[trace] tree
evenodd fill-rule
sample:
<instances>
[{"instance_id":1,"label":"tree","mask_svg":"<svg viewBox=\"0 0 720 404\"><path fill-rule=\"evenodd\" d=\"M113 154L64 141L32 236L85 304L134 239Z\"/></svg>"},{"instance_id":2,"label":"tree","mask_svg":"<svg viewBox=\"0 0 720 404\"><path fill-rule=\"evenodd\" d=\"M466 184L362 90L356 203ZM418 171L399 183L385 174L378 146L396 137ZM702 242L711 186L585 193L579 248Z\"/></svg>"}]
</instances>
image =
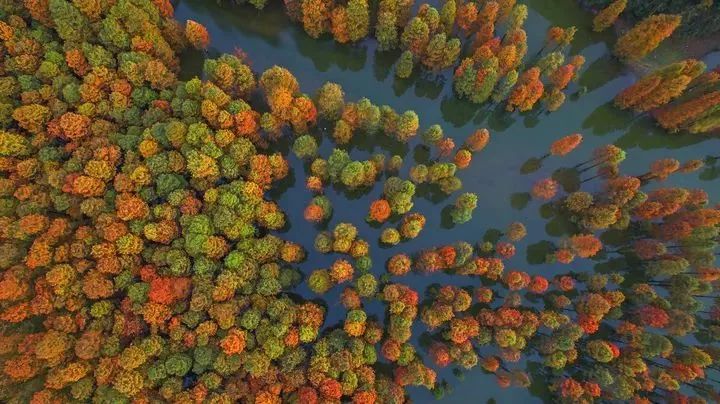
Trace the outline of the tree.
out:
<instances>
[{"instance_id":1,"label":"tree","mask_svg":"<svg viewBox=\"0 0 720 404\"><path fill-rule=\"evenodd\" d=\"M403 217L399 227L399 231L401 235L404 239L413 239L417 237L420 233L424 227L426 222L425 216L419 213L412 212L414 213L409 213L404 216Z\"/></svg>"},{"instance_id":2,"label":"tree","mask_svg":"<svg viewBox=\"0 0 720 404\"><path fill-rule=\"evenodd\" d=\"M419 128L419 118L415 112L411 110L406 111L398 117L397 128L395 136L397 140L402 142L406 142L416 135L417 131Z\"/></svg>"},{"instance_id":3,"label":"tree","mask_svg":"<svg viewBox=\"0 0 720 404\"><path fill-rule=\"evenodd\" d=\"M552 143L550 149L550 154L557 156L564 156L572 152L575 148L579 146L583 139L582 135L578 133L573 133L575 134L568 135L561 138Z\"/></svg>"},{"instance_id":4,"label":"tree","mask_svg":"<svg viewBox=\"0 0 720 404\"><path fill-rule=\"evenodd\" d=\"M627 5L627 0L614 0L606 7L599 12L593 19L593 30L596 32L601 32L613 25L620 15L625 9Z\"/></svg>"},{"instance_id":5,"label":"tree","mask_svg":"<svg viewBox=\"0 0 720 404\"><path fill-rule=\"evenodd\" d=\"M312 136L308 135L303 135L301 136L297 137L292 147L293 151L299 159L309 159L314 158L317 154L318 146L316 140Z\"/></svg>"},{"instance_id":6,"label":"tree","mask_svg":"<svg viewBox=\"0 0 720 404\"><path fill-rule=\"evenodd\" d=\"M675 131L689 128L706 117L715 112L714 107L720 103L720 91L713 91L685 101L661 109L654 115L658 123L664 128L671 131ZM706 129L711 129L711 126Z\"/></svg>"},{"instance_id":7,"label":"tree","mask_svg":"<svg viewBox=\"0 0 720 404\"><path fill-rule=\"evenodd\" d=\"M446 0L440 10L440 22L445 32L448 36L452 31L455 25L457 6L456 0Z\"/></svg>"},{"instance_id":8,"label":"tree","mask_svg":"<svg viewBox=\"0 0 720 404\"><path fill-rule=\"evenodd\" d=\"M216 59L206 59L202 69L208 77L219 87L229 95L236 95L241 97L247 99L256 87L256 81L253 73L249 66L236 56L225 54Z\"/></svg>"},{"instance_id":9,"label":"tree","mask_svg":"<svg viewBox=\"0 0 720 404\"><path fill-rule=\"evenodd\" d=\"M405 28L401 36L401 42L402 48L410 52L417 57L421 57L427 46L430 39L430 29L424 20L415 16Z\"/></svg>"},{"instance_id":10,"label":"tree","mask_svg":"<svg viewBox=\"0 0 720 404\"><path fill-rule=\"evenodd\" d=\"M339 118L345 104L344 99L344 93L342 87L338 84L330 82L325 82L318 90L315 97L318 113L321 118L333 121Z\"/></svg>"},{"instance_id":11,"label":"tree","mask_svg":"<svg viewBox=\"0 0 720 404\"><path fill-rule=\"evenodd\" d=\"M516 70L510 70L502 79L498 85L495 88L491 96L493 102L498 103L506 99L515 85L517 81L519 76Z\"/></svg>"},{"instance_id":12,"label":"tree","mask_svg":"<svg viewBox=\"0 0 720 404\"><path fill-rule=\"evenodd\" d=\"M545 94L543 99L547 108L548 112L553 112L559 109L565 101L566 97L563 92L556 88L552 88L550 92Z\"/></svg>"},{"instance_id":13,"label":"tree","mask_svg":"<svg viewBox=\"0 0 720 404\"><path fill-rule=\"evenodd\" d=\"M460 224L465 223L471 219L473 210L477 207L477 195L470 193L464 193L458 197L450 213L452 219L455 224Z\"/></svg>"},{"instance_id":14,"label":"tree","mask_svg":"<svg viewBox=\"0 0 720 404\"><path fill-rule=\"evenodd\" d=\"M365 38L369 32L369 12L367 0L349 0L347 5L348 25L348 29L349 39L354 42Z\"/></svg>"},{"instance_id":15,"label":"tree","mask_svg":"<svg viewBox=\"0 0 720 404\"><path fill-rule=\"evenodd\" d=\"M549 74L549 79L554 88L558 90L564 90L572 80L575 75L575 65L571 64L566 64L555 69Z\"/></svg>"},{"instance_id":16,"label":"tree","mask_svg":"<svg viewBox=\"0 0 720 404\"><path fill-rule=\"evenodd\" d=\"M515 4L512 9L508 17L507 21L508 29L507 27L508 32L513 31L522 27L524 23L528 16L528 9L526 5L522 4Z\"/></svg>"},{"instance_id":17,"label":"tree","mask_svg":"<svg viewBox=\"0 0 720 404\"><path fill-rule=\"evenodd\" d=\"M386 221L390 217L391 213L391 208L388 202L384 199L380 199L372 202L369 212L367 220L382 223Z\"/></svg>"},{"instance_id":18,"label":"tree","mask_svg":"<svg viewBox=\"0 0 720 404\"><path fill-rule=\"evenodd\" d=\"M303 0L301 2L302 24L307 34L313 38L317 38L328 30L330 23L331 11L331 2L324 0Z\"/></svg>"},{"instance_id":19,"label":"tree","mask_svg":"<svg viewBox=\"0 0 720 404\"><path fill-rule=\"evenodd\" d=\"M480 11L479 11L475 22L477 26L494 25L497 20L499 16L500 8L500 4L495 1L490 1L485 3Z\"/></svg>"},{"instance_id":20,"label":"tree","mask_svg":"<svg viewBox=\"0 0 720 404\"><path fill-rule=\"evenodd\" d=\"M414 63L413 52L407 50L402 53L399 61L396 67L396 76L399 78L408 78L412 73Z\"/></svg>"},{"instance_id":21,"label":"tree","mask_svg":"<svg viewBox=\"0 0 720 404\"><path fill-rule=\"evenodd\" d=\"M509 111L513 111L517 109L521 111L527 111L531 110L537 101L542 97L544 89L543 83L540 80L540 68L534 67L524 72L519 81L511 93L507 103L506 109Z\"/></svg>"},{"instance_id":22,"label":"tree","mask_svg":"<svg viewBox=\"0 0 720 404\"><path fill-rule=\"evenodd\" d=\"M563 64L565 59L563 53L558 51L554 51L542 57L536 64L536 66L540 71L543 76L549 76L553 72L557 70Z\"/></svg>"},{"instance_id":23,"label":"tree","mask_svg":"<svg viewBox=\"0 0 720 404\"><path fill-rule=\"evenodd\" d=\"M378 42L378 46L379 50L384 51L395 49L398 43L397 19L395 13L382 11L379 12L376 27L376 38Z\"/></svg>"},{"instance_id":24,"label":"tree","mask_svg":"<svg viewBox=\"0 0 720 404\"><path fill-rule=\"evenodd\" d=\"M557 192L558 184L556 181L550 178L540 180L535 183L532 189L532 195L537 198L545 200L549 200L553 198Z\"/></svg>"},{"instance_id":25,"label":"tree","mask_svg":"<svg viewBox=\"0 0 720 404\"><path fill-rule=\"evenodd\" d=\"M632 109L637 112L645 112L664 105L683 94L689 85L702 74L706 67L704 63L693 59L688 59L657 70L641 78L638 82L627 88L617 95L615 99L615 105L623 109Z\"/></svg>"},{"instance_id":26,"label":"tree","mask_svg":"<svg viewBox=\"0 0 720 404\"><path fill-rule=\"evenodd\" d=\"M49 12L57 32L61 39L71 43L80 44L84 41L90 38L92 32L90 27L90 23L84 14L83 14L70 2L63 0L49 0L48 5Z\"/></svg>"},{"instance_id":27,"label":"tree","mask_svg":"<svg viewBox=\"0 0 720 404\"><path fill-rule=\"evenodd\" d=\"M430 146L434 145L444 137L442 128L440 125L434 124L429 127L422 135L422 140L426 145Z\"/></svg>"},{"instance_id":28,"label":"tree","mask_svg":"<svg viewBox=\"0 0 720 404\"><path fill-rule=\"evenodd\" d=\"M185 28L185 36L188 41L195 49L202 50L206 49L208 47L210 40L207 30L203 25L192 20L187 20Z\"/></svg>"},{"instance_id":29,"label":"tree","mask_svg":"<svg viewBox=\"0 0 720 404\"><path fill-rule=\"evenodd\" d=\"M349 20L347 7L341 6L337 6L332 11L330 15L330 30L335 40L340 43L345 43L351 40L349 30Z\"/></svg>"},{"instance_id":30,"label":"tree","mask_svg":"<svg viewBox=\"0 0 720 404\"><path fill-rule=\"evenodd\" d=\"M476 2L466 2L461 4L457 12L456 22L459 28L464 31L465 35L469 36L476 21L478 12Z\"/></svg>"},{"instance_id":31,"label":"tree","mask_svg":"<svg viewBox=\"0 0 720 404\"><path fill-rule=\"evenodd\" d=\"M433 70L438 70L442 68L445 48L447 40L446 33L439 33L434 35L428 44L423 54L422 63L427 67Z\"/></svg>"},{"instance_id":32,"label":"tree","mask_svg":"<svg viewBox=\"0 0 720 404\"><path fill-rule=\"evenodd\" d=\"M401 276L406 274L410 272L411 268L412 262L410 257L404 254L398 254L393 256L388 260L387 265L387 271L391 274L397 276Z\"/></svg>"},{"instance_id":33,"label":"tree","mask_svg":"<svg viewBox=\"0 0 720 404\"><path fill-rule=\"evenodd\" d=\"M631 61L635 61L641 59L652 51L665 39L671 35L680 24L682 17L679 15L658 14L646 18L638 23L629 31L619 38L614 48L614 52L619 58Z\"/></svg>"}]
</instances>

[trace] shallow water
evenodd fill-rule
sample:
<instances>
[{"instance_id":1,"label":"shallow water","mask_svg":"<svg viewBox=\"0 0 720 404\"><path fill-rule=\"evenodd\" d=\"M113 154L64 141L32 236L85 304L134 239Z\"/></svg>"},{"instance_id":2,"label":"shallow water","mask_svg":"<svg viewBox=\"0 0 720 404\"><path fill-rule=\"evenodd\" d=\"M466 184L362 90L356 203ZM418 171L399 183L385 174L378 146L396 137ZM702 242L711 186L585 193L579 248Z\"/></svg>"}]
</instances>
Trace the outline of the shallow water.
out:
<instances>
[{"instance_id":1,"label":"shallow water","mask_svg":"<svg viewBox=\"0 0 720 404\"><path fill-rule=\"evenodd\" d=\"M566 104L554 114L509 114L455 100L452 94L450 71L437 75L415 73L407 80L395 80L393 66L398 56L398 52L378 53L370 40L352 46L338 45L329 38L314 40L286 18L278 4L272 3L261 13L248 6L219 6L213 0L180 0L176 7L176 19L193 19L206 26L211 36L210 56L240 48L248 54L254 70L259 72L275 64L288 68L299 80L302 91L312 94L325 80L341 83L349 102L366 96L378 105L387 104L399 111L414 109L420 117L421 130L436 122L459 144L477 128L486 127L491 131L491 142L482 152L475 154L472 165L459 173L464 191L478 193L479 201L472 221L452 228L443 217L443 209L454 201L456 196L416 195L414 209L427 217L426 227L418 238L389 249L376 244L381 230L365 223L368 205L382 193L381 181L365 194L347 197L342 190L327 189L334 208L330 229L338 222L351 222L358 227L360 237L370 242L374 273L379 276L385 272L384 263L391 255L401 252L413 253L425 248L464 240L475 244L491 229L504 229L511 221L522 221L528 228L528 237L516 245L518 253L505 267L550 276L570 270L590 270L601 261L578 259L572 265L556 266L542 263L546 241L556 241L564 235L563 218L546 218L541 213L542 202L530 199L528 192L535 180L549 176L558 168L571 166L586 159L595 147L612 142L627 151L628 158L620 167L627 174L643 174L653 160L671 156L682 161L720 152L720 140L706 136L665 134L646 119L634 119L631 114L612 108L611 99L635 78L608 54L612 34L597 34L590 31L591 17L572 0L525 0L531 11L525 27L528 33L530 56L541 46L547 27L576 25L579 29L571 50L585 56L587 60L580 82L572 85L571 92L584 85L588 92L580 97L568 97ZM311 196L304 188L305 171L301 162L291 155L293 174L284 187L271 193L288 215L289 228L280 236L300 243L311 253L300 269L307 274L314 269L328 266L339 256L318 254L312 249L313 239L318 230L303 220L302 213ZM448 368L439 372L438 380L446 378L455 390L444 402L542 402L544 382L536 379L531 389L500 389L492 376L478 369L466 372L464 381L460 383ZM381 148L374 141L356 136L350 155L356 159L366 159L371 153L400 154L406 159L401 174L406 177L414 158L424 156L416 140L403 147L393 146L391 152ZM564 158L548 158L537 172L523 174L520 169L528 159L542 156L555 139L574 132L582 133L585 139L580 147ZM720 173L720 169L707 168L695 173L672 176L664 185L704 188L717 203L720 190L712 182ZM478 281L465 277L442 275L410 275L395 281L410 285L421 293L432 283L476 286ZM323 297L329 307L327 324L332 325L344 320L345 312L338 300L342 287L335 287ZM183 74L185 78L201 73L203 53L189 52L183 56ZM426 389L412 388L409 395L417 402L428 402L433 396ZM365 308L382 320L383 306L376 301ZM320 153L326 158L334 145L325 137ZM415 343L426 327L417 321L413 336ZM296 292L307 297L315 297L303 283ZM720 60L720 54L709 55L712 67ZM598 187L596 180L586 186Z\"/></svg>"}]
</instances>

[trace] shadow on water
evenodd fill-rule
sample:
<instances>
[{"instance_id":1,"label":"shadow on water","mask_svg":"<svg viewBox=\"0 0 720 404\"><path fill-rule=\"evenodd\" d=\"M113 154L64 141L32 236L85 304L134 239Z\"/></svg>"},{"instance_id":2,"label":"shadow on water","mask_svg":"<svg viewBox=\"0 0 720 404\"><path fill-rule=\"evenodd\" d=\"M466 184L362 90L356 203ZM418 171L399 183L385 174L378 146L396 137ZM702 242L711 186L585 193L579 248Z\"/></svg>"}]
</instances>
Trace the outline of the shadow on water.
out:
<instances>
[{"instance_id":1,"label":"shadow on water","mask_svg":"<svg viewBox=\"0 0 720 404\"><path fill-rule=\"evenodd\" d=\"M513 193L510 197L510 203L512 208L518 210L523 210L527 205L531 199L531 195L527 192L521 192L519 193Z\"/></svg>"},{"instance_id":2,"label":"shadow on water","mask_svg":"<svg viewBox=\"0 0 720 404\"><path fill-rule=\"evenodd\" d=\"M656 126L650 118L637 119L632 125L627 132L616 140L615 144L619 147L626 149L637 148L644 150L657 149L677 149L682 148L700 143L710 139L710 137L701 135L694 135L686 133L678 134L672 134L668 133Z\"/></svg>"},{"instance_id":3,"label":"shadow on water","mask_svg":"<svg viewBox=\"0 0 720 404\"><path fill-rule=\"evenodd\" d=\"M250 6L238 6L231 3L220 4L216 1L196 0L182 0L182 5L191 9L193 18L197 19L198 15L212 15L213 22L226 33L236 29L249 38L258 38L274 46L281 46L280 35L283 31L296 27L284 13L283 6L279 3L270 3L261 12Z\"/></svg>"},{"instance_id":4,"label":"shadow on water","mask_svg":"<svg viewBox=\"0 0 720 404\"><path fill-rule=\"evenodd\" d=\"M595 135L606 135L627 128L632 120L632 113L625 111L620 111L614 106L612 100L601 105L588 115L581 125L583 129L590 132Z\"/></svg>"},{"instance_id":5,"label":"shadow on water","mask_svg":"<svg viewBox=\"0 0 720 404\"><path fill-rule=\"evenodd\" d=\"M579 85L586 87L590 92L605 85L610 81L620 77L624 74L624 67L612 56L607 53L590 64L583 72L579 79Z\"/></svg>"},{"instance_id":6,"label":"shadow on water","mask_svg":"<svg viewBox=\"0 0 720 404\"><path fill-rule=\"evenodd\" d=\"M575 35L570 51L572 55L578 53L590 45L599 42L603 42L608 43L613 40L613 36L611 32L599 33L595 33L590 29L592 25L592 14L584 11L578 1L563 3L561 7L556 0L527 0L523 2L533 11L544 17L548 21L550 25L564 27L575 26L579 29Z\"/></svg>"},{"instance_id":7,"label":"shadow on water","mask_svg":"<svg viewBox=\"0 0 720 404\"><path fill-rule=\"evenodd\" d=\"M444 121L450 123L456 127L461 127L468 123L475 115L480 108L480 106L457 98L452 94L448 94L443 97L440 104L440 108Z\"/></svg>"},{"instance_id":8,"label":"shadow on water","mask_svg":"<svg viewBox=\"0 0 720 404\"><path fill-rule=\"evenodd\" d=\"M374 53L374 57L373 70L374 76L377 81L383 81L388 78L392 74L394 73L393 67L400 55L400 51L398 50L383 52L376 49Z\"/></svg>"},{"instance_id":9,"label":"shadow on water","mask_svg":"<svg viewBox=\"0 0 720 404\"><path fill-rule=\"evenodd\" d=\"M540 265L545 263L547 256L556 248L552 242L545 240L543 240L536 243L529 245L526 250L526 260L528 264L533 265Z\"/></svg>"},{"instance_id":10,"label":"shadow on water","mask_svg":"<svg viewBox=\"0 0 720 404\"><path fill-rule=\"evenodd\" d=\"M433 100L438 98L444 89L447 79L445 75L439 74L422 74L416 82L415 89L415 96L420 97L428 98Z\"/></svg>"},{"instance_id":11,"label":"shadow on water","mask_svg":"<svg viewBox=\"0 0 720 404\"><path fill-rule=\"evenodd\" d=\"M531 158L525 161L520 168L520 173L524 175L533 173L539 170L542 166L543 160L539 158L535 157L531 157Z\"/></svg>"},{"instance_id":12,"label":"shadow on water","mask_svg":"<svg viewBox=\"0 0 720 404\"><path fill-rule=\"evenodd\" d=\"M198 77L202 76L203 72L203 66L205 58L205 53L202 51L196 50L192 48L188 48L181 54L180 61L180 68L179 79L185 81L189 80L197 76Z\"/></svg>"},{"instance_id":13,"label":"shadow on water","mask_svg":"<svg viewBox=\"0 0 720 404\"><path fill-rule=\"evenodd\" d=\"M344 45L336 43L332 38L325 36L318 39L314 39L302 32L292 36L296 43L299 53L310 60L318 71L323 72L328 71L331 67L335 66L342 70L348 70L352 72L357 72L364 68L367 61L367 47L362 43L350 45Z\"/></svg>"}]
</instances>

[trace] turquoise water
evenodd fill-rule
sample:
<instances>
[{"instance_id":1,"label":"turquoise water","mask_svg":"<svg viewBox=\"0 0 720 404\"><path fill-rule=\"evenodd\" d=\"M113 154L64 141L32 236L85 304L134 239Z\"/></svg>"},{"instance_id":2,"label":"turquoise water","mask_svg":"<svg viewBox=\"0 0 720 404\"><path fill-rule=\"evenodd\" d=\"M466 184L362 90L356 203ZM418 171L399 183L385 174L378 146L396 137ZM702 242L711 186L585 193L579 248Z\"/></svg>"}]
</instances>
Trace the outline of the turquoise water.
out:
<instances>
[{"instance_id":1,"label":"turquoise water","mask_svg":"<svg viewBox=\"0 0 720 404\"><path fill-rule=\"evenodd\" d=\"M614 95L633 81L635 77L608 55L613 35L590 32L590 17L572 0L529 0L530 15L526 24L531 56L540 47L547 28L552 25L576 25L579 29L571 51L585 56L587 60L581 79L570 91L586 86L587 93L579 97L569 97L565 105L556 113L507 114L502 111L458 101L452 95L450 71L437 75L415 73L407 80L395 80L393 66L399 53L378 53L372 40L351 46L335 44L331 39L314 40L286 18L278 4L269 5L262 13L246 6L222 7L209 0L181 0L176 7L176 18L181 21L190 18L206 25L211 37L210 56L240 48L248 54L254 70L259 72L275 64L289 68L298 79L304 92L311 94L326 80L342 84L349 102L367 96L377 105L387 104L399 111L413 109L420 116L421 130L436 122L459 144L477 128L486 127L491 131L491 141L487 148L475 155L471 166L459 174L465 191L478 193L479 201L472 221L452 228L443 217L443 209L455 200L455 195L445 198L435 195L416 195L414 209L427 216L426 228L417 239L392 248L383 248L376 243L381 230L364 222L370 202L381 195L381 184L361 195L346 196L341 189L327 189L335 210L330 227L339 222L351 222L358 227L360 236L370 242L375 274L384 274L384 262L392 255L401 252L413 253L421 249L462 240L475 243L491 229L504 229L512 221L522 221L528 228L528 237L516 245L518 253L505 267L550 276L570 270L591 270L603 260L576 260L572 265L556 266L542 263L546 241L556 241L565 234L562 218L547 218L541 214L542 202L530 199L527 193L535 181L586 159L595 147L612 142L627 151L628 157L621 167L626 174L643 174L653 160L671 156L682 161L720 152L720 140L706 136L665 134L646 119L634 119L632 115L613 108L611 102ZM311 196L304 188L305 170L293 155L290 159L293 173L282 188L271 192L288 216L289 228L280 236L303 244L311 254L301 268L307 274L314 269L328 266L338 257L315 253L311 244L318 230L303 220L302 213ZM510 401L541 402L545 381L536 379L531 389L500 389L492 376L477 369L466 372L464 382L457 381L450 368L439 371L439 380L445 378L455 389L444 401L451 403ZM400 154L406 159L401 174L406 175L415 158L422 158L423 154L416 141L384 150L371 139L361 139L356 135L357 144L351 146L351 157L362 160L373 153ZM529 158L542 156L556 138L575 132L583 133L585 140L581 146L565 158L548 158L537 172L523 174L520 169ZM720 171L708 168L695 173L677 175L662 184L704 188L716 203L720 192L712 181ZM412 275L396 280L414 287L421 294L433 283L473 286L479 281L465 277L442 275ZM326 325L334 325L343 320L346 313L339 302L340 286L323 295L329 309ZM186 79L201 72L203 53L189 52L183 57L183 73ZM417 402L428 402L433 397L427 390L412 388L409 395ZM375 302L366 307L368 313L383 319L383 305ZM321 146L322 155L326 157L334 145L326 137ZM417 344L425 326L418 322L414 329L414 340ZM304 296L314 297L303 283L296 292ZM717 64L720 54L713 54L707 60ZM571 180L564 183L571 192L576 182ZM597 181L586 184L589 188L600 186Z\"/></svg>"}]
</instances>

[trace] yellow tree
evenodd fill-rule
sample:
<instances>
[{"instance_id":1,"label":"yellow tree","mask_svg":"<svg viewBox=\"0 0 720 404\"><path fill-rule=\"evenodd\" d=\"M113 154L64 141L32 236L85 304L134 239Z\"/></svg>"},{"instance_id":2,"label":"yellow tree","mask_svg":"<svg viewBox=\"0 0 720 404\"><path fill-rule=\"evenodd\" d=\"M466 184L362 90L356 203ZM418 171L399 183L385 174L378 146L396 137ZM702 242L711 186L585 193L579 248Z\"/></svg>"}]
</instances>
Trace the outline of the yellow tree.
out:
<instances>
[{"instance_id":1,"label":"yellow tree","mask_svg":"<svg viewBox=\"0 0 720 404\"><path fill-rule=\"evenodd\" d=\"M600 11L593 19L593 30L596 32L601 32L613 25L620 15L625 9L627 5L627 0L616 0Z\"/></svg>"}]
</instances>

